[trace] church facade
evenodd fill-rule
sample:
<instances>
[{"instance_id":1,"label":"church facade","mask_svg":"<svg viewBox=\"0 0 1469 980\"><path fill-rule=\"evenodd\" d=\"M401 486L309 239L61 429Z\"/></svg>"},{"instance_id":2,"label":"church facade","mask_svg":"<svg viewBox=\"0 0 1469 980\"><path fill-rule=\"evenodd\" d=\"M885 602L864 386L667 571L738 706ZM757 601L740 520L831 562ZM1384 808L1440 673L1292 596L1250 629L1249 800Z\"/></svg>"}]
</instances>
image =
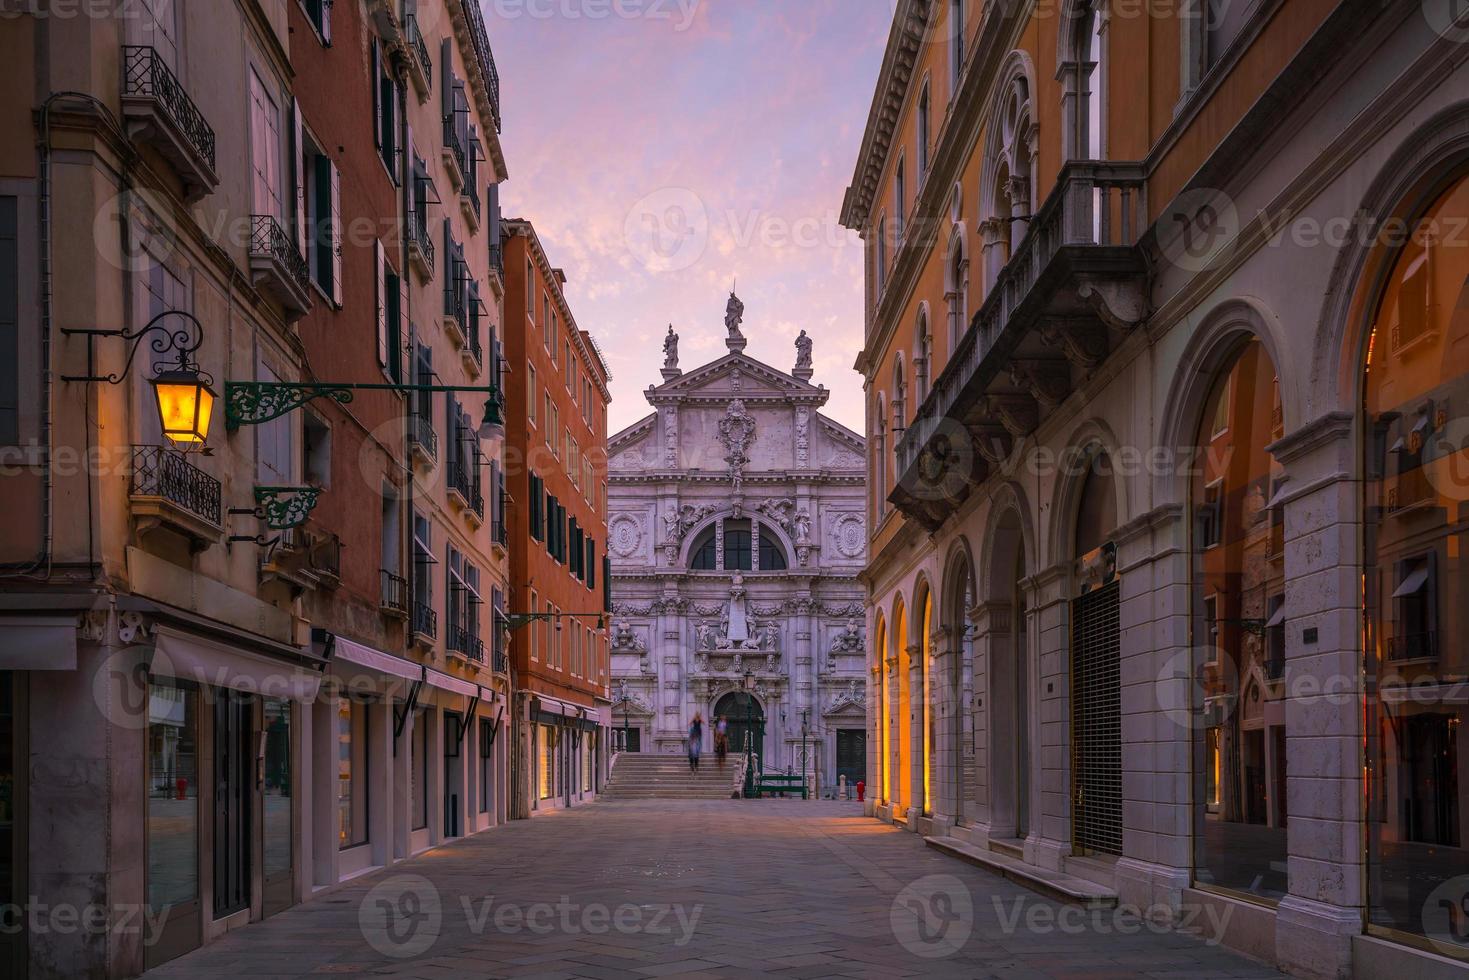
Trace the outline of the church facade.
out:
<instances>
[{"instance_id":1,"label":"church facade","mask_svg":"<svg viewBox=\"0 0 1469 980\"><path fill-rule=\"evenodd\" d=\"M806 771L827 792L845 775L850 784L866 776L865 587L857 579L866 561L865 446L862 437L820 413L830 393L812 382L812 341L802 331L790 373L746 356L742 303L732 294L726 311L727 355L686 373L678 365L678 335L668 328L662 384L645 392L652 413L609 439L609 550L613 573L612 676L614 742L629 751L683 753L693 717L705 719L704 750L712 749L712 721L723 715L730 726L731 751L759 754L765 770Z\"/></svg>"}]
</instances>

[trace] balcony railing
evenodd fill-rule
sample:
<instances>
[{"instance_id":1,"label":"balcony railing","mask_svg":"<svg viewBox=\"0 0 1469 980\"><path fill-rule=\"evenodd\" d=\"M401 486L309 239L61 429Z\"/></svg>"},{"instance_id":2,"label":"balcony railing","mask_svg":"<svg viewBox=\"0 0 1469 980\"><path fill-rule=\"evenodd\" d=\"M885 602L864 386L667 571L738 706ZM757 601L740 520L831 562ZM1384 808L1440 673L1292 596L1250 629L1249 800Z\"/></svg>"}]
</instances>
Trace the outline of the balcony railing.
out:
<instances>
[{"instance_id":1,"label":"balcony railing","mask_svg":"<svg viewBox=\"0 0 1469 980\"><path fill-rule=\"evenodd\" d=\"M1387 643L1388 661L1432 660L1438 656L1438 648L1436 631L1425 631L1389 637Z\"/></svg>"},{"instance_id":2,"label":"balcony railing","mask_svg":"<svg viewBox=\"0 0 1469 980\"><path fill-rule=\"evenodd\" d=\"M477 467L458 461L449 464L447 475L449 489L460 496L467 507L482 519L485 513L485 502L482 490L482 483L477 474Z\"/></svg>"},{"instance_id":3,"label":"balcony railing","mask_svg":"<svg viewBox=\"0 0 1469 980\"><path fill-rule=\"evenodd\" d=\"M405 35L412 50L416 61L423 74L427 78L432 78L433 64L429 48L422 34L416 15L410 14L405 18L404 25Z\"/></svg>"},{"instance_id":4,"label":"balcony railing","mask_svg":"<svg viewBox=\"0 0 1469 980\"><path fill-rule=\"evenodd\" d=\"M477 59L484 76L490 99L493 118L497 134L501 129L500 90L499 76L481 12L477 3L465 3L465 8L471 36Z\"/></svg>"},{"instance_id":5,"label":"balcony railing","mask_svg":"<svg viewBox=\"0 0 1469 980\"><path fill-rule=\"evenodd\" d=\"M1054 363L1058 345L1071 363L1104 357L1108 347L1107 331L1112 324L1137 322L1141 318L1146 267L1136 244L1146 226L1143 164L1072 160L1061 172L1056 186L1030 224L947 363L895 447L898 468L906 485L923 449L933 443L946 419L971 424L992 413L1011 433L1036 416L1035 403L1061 401L1073 386L1069 376L1049 376L1018 397L1028 400L1027 410L1005 418L1002 412L991 412L985 398L988 387L1010 369L1004 387L1011 392L1016 357ZM1058 344L1034 334L1046 319L1075 331ZM1118 304L1101 314L1096 304ZM1106 291L1095 288L1100 281L1108 284ZM904 491L901 487L893 499L898 503Z\"/></svg>"},{"instance_id":6,"label":"balcony railing","mask_svg":"<svg viewBox=\"0 0 1469 980\"><path fill-rule=\"evenodd\" d=\"M472 215L473 220L477 225L482 216L482 206L481 199L476 186L472 180L466 180L463 190L463 199L468 202Z\"/></svg>"},{"instance_id":7,"label":"balcony railing","mask_svg":"<svg viewBox=\"0 0 1469 980\"><path fill-rule=\"evenodd\" d=\"M469 332L469 323L468 311L464 301L457 291L444 293L444 314L445 326L449 328L452 340L461 347L466 343Z\"/></svg>"},{"instance_id":8,"label":"balcony railing","mask_svg":"<svg viewBox=\"0 0 1469 980\"><path fill-rule=\"evenodd\" d=\"M410 449L421 454L425 462L430 463L437 459L437 435L430 417L424 414L415 413L409 416L409 435Z\"/></svg>"},{"instance_id":9,"label":"balcony railing","mask_svg":"<svg viewBox=\"0 0 1469 980\"><path fill-rule=\"evenodd\" d=\"M503 246L497 242L491 244L489 251L490 266L503 280L504 274L504 263Z\"/></svg>"},{"instance_id":10,"label":"balcony railing","mask_svg":"<svg viewBox=\"0 0 1469 980\"><path fill-rule=\"evenodd\" d=\"M411 250L415 250L426 271L426 279L432 278L436 257L436 246L427 224L427 213L421 209L407 225L408 233L408 243Z\"/></svg>"},{"instance_id":11,"label":"balcony railing","mask_svg":"<svg viewBox=\"0 0 1469 980\"><path fill-rule=\"evenodd\" d=\"M437 613L429 604L419 601L415 601L412 608L411 629L413 633L419 636L431 639L437 637Z\"/></svg>"},{"instance_id":12,"label":"balcony railing","mask_svg":"<svg viewBox=\"0 0 1469 980\"><path fill-rule=\"evenodd\" d=\"M380 609L385 613L395 616L406 618L409 612L408 583L405 578L383 568L380 572Z\"/></svg>"},{"instance_id":13,"label":"balcony railing","mask_svg":"<svg viewBox=\"0 0 1469 980\"><path fill-rule=\"evenodd\" d=\"M135 497L157 498L215 527L221 526L222 506L221 482L190 463L179 451L159 446L133 446L129 493Z\"/></svg>"},{"instance_id":14,"label":"balcony railing","mask_svg":"<svg viewBox=\"0 0 1469 980\"><path fill-rule=\"evenodd\" d=\"M264 281L286 307L303 314L310 306L310 271L307 263L292 238L273 215L252 215L249 253L253 272L257 281Z\"/></svg>"},{"instance_id":15,"label":"balcony railing","mask_svg":"<svg viewBox=\"0 0 1469 980\"><path fill-rule=\"evenodd\" d=\"M458 172L460 181L464 180L468 173L467 150L460 138L454 113L450 113L443 118L443 141L445 151L451 155Z\"/></svg>"},{"instance_id":16,"label":"balcony railing","mask_svg":"<svg viewBox=\"0 0 1469 980\"><path fill-rule=\"evenodd\" d=\"M485 658L485 643L473 631L463 624L455 622L451 622L447 629L446 646L449 651L455 652L471 660L478 662L483 662Z\"/></svg>"},{"instance_id":17,"label":"balcony railing","mask_svg":"<svg viewBox=\"0 0 1469 980\"><path fill-rule=\"evenodd\" d=\"M170 132L157 134L165 138L159 147L180 165L189 181L207 192L216 184L216 139L214 131L166 62L153 47L128 45L123 47L123 77L122 92L125 116L142 122L145 128L157 130L160 124ZM158 118L145 119L150 113Z\"/></svg>"}]
</instances>

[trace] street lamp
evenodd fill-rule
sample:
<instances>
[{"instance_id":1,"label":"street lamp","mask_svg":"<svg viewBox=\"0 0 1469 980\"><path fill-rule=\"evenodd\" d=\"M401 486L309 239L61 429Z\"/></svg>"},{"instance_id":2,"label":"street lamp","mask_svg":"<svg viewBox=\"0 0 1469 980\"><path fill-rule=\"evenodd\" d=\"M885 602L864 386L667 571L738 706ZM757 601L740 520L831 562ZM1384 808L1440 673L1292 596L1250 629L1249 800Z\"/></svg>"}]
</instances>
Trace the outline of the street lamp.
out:
<instances>
[{"instance_id":1,"label":"street lamp","mask_svg":"<svg viewBox=\"0 0 1469 980\"><path fill-rule=\"evenodd\" d=\"M63 328L60 332L67 336L77 335L88 337L87 375L63 376L61 380L120 385L128 376L144 337L154 334L148 346L157 355L176 354L176 362L170 366L168 361L154 362L155 376L150 380L163 434L172 442L186 446L203 444L207 440L215 397L212 378L200 369L193 356L203 344L203 326L193 314L180 310L171 310L158 314L139 330ZM99 337L118 337L131 345L122 372L100 376L95 365L95 339ZM162 323L171 317L185 321L183 326L171 329Z\"/></svg>"}]
</instances>

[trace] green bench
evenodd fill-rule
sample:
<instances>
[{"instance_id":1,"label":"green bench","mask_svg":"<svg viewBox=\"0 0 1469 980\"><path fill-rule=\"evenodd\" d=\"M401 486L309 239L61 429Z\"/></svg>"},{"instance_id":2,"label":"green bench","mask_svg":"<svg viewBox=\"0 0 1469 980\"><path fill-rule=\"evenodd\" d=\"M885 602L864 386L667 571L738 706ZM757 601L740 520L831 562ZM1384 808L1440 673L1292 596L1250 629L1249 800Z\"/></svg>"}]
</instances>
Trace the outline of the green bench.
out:
<instances>
[{"instance_id":1,"label":"green bench","mask_svg":"<svg viewBox=\"0 0 1469 980\"><path fill-rule=\"evenodd\" d=\"M757 796L774 795L779 795L783 797L788 793L794 794L798 790L803 800L808 799L808 789L803 775L793 774L789 775L768 773L759 776L756 783Z\"/></svg>"}]
</instances>

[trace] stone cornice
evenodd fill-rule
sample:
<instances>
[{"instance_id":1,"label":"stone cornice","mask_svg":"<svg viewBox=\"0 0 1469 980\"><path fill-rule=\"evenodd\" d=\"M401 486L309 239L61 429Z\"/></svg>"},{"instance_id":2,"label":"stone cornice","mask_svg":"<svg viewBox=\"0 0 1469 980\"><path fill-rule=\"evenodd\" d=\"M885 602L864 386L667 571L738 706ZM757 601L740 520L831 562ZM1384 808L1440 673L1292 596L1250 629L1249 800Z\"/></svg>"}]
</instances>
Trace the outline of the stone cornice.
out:
<instances>
[{"instance_id":1,"label":"stone cornice","mask_svg":"<svg viewBox=\"0 0 1469 980\"><path fill-rule=\"evenodd\" d=\"M839 485L844 486L866 484L866 470L847 469L837 470L818 468L809 470L747 474L743 478L746 486L765 486L791 483L806 486ZM611 483L617 485L632 485L646 483L679 483L728 485L730 478L728 471L657 470L647 471L612 472L609 477Z\"/></svg>"},{"instance_id":2,"label":"stone cornice","mask_svg":"<svg viewBox=\"0 0 1469 980\"><path fill-rule=\"evenodd\" d=\"M897 0L897 5L853 177L844 199L840 220L844 226L860 230L866 224L909 89L921 44L927 29L930 0Z\"/></svg>"},{"instance_id":3,"label":"stone cornice","mask_svg":"<svg viewBox=\"0 0 1469 980\"><path fill-rule=\"evenodd\" d=\"M1331 412L1314 419L1267 446L1266 450L1284 465L1288 465L1324 446L1350 438L1355 422L1355 416L1348 412Z\"/></svg>"}]
</instances>

